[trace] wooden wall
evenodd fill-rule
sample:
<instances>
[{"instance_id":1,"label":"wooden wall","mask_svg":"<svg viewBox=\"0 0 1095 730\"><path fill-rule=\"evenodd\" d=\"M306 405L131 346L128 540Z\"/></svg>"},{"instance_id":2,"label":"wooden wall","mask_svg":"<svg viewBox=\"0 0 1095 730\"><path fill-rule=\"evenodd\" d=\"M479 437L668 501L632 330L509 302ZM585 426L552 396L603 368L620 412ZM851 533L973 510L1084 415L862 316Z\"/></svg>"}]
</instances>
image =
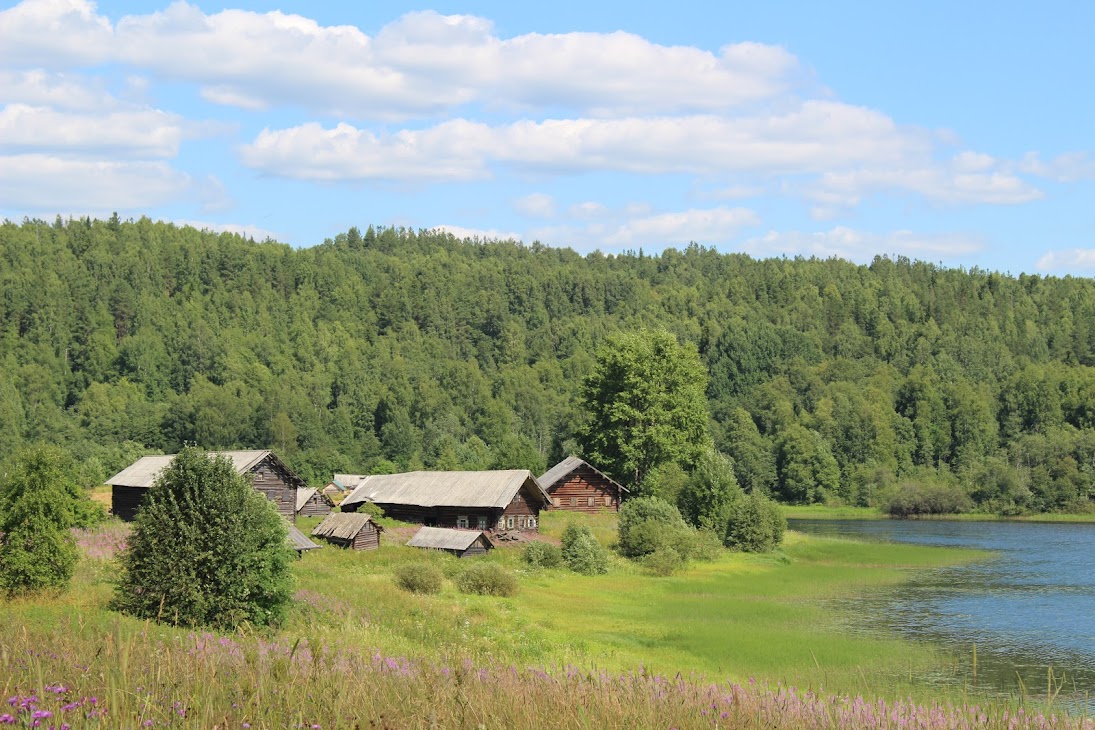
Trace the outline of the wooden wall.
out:
<instances>
[{"instance_id":1,"label":"wooden wall","mask_svg":"<svg viewBox=\"0 0 1095 730\"><path fill-rule=\"evenodd\" d=\"M324 496L322 492L316 492L305 504L298 513L301 516L325 516L331 512L332 508L330 504Z\"/></svg>"},{"instance_id":2,"label":"wooden wall","mask_svg":"<svg viewBox=\"0 0 1095 730\"><path fill-rule=\"evenodd\" d=\"M583 466L568 475L564 481L559 482L549 490L553 508L561 510L594 513L606 509L618 511L620 502L619 489L614 484L591 469Z\"/></svg>"},{"instance_id":3,"label":"wooden wall","mask_svg":"<svg viewBox=\"0 0 1095 730\"><path fill-rule=\"evenodd\" d=\"M296 512L296 491L298 486L305 486L295 481L277 464L268 456L251 470L254 487L274 503L279 513L291 522L295 522Z\"/></svg>"},{"instance_id":4,"label":"wooden wall","mask_svg":"<svg viewBox=\"0 0 1095 730\"><path fill-rule=\"evenodd\" d=\"M367 550L378 549L380 544L380 530L378 526L370 522L362 528L355 537L352 543L353 550Z\"/></svg>"}]
</instances>

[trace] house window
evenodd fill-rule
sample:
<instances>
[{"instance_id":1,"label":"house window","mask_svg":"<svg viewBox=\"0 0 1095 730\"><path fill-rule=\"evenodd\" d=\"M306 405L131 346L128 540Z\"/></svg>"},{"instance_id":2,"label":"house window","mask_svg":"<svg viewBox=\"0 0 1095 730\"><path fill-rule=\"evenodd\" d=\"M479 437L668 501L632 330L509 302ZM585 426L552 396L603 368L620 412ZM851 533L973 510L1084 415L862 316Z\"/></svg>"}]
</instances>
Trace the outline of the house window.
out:
<instances>
[{"instance_id":1,"label":"house window","mask_svg":"<svg viewBox=\"0 0 1095 730\"><path fill-rule=\"evenodd\" d=\"M561 503L561 501L559 497L553 497L552 500L554 507L560 507Z\"/></svg>"},{"instance_id":2,"label":"house window","mask_svg":"<svg viewBox=\"0 0 1095 730\"><path fill-rule=\"evenodd\" d=\"M519 516L518 519L518 528L523 529L525 526L525 517L523 516Z\"/></svg>"},{"instance_id":3,"label":"house window","mask_svg":"<svg viewBox=\"0 0 1095 730\"><path fill-rule=\"evenodd\" d=\"M502 530L504 530L506 521L504 516L500 517L498 522L497 529Z\"/></svg>"},{"instance_id":4,"label":"house window","mask_svg":"<svg viewBox=\"0 0 1095 730\"><path fill-rule=\"evenodd\" d=\"M527 524L526 522L528 528L532 529L536 527L536 519L533 515L527 518Z\"/></svg>"},{"instance_id":5,"label":"house window","mask_svg":"<svg viewBox=\"0 0 1095 730\"><path fill-rule=\"evenodd\" d=\"M507 522L507 528L512 530L515 526L515 519L512 515L508 517Z\"/></svg>"},{"instance_id":6,"label":"house window","mask_svg":"<svg viewBox=\"0 0 1095 730\"><path fill-rule=\"evenodd\" d=\"M468 516L464 515L457 516L457 528L467 529L469 525Z\"/></svg>"},{"instance_id":7,"label":"house window","mask_svg":"<svg viewBox=\"0 0 1095 730\"><path fill-rule=\"evenodd\" d=\"M595 497L593 496L588 496L587 499L587 506L590 507L594 507L595 505Z\"/></svg>"},{"instance_id":8,"label":"house window","mask_svg":"<svg viewBox=\"0 0 1095 730\"><path fill-rule=\"evenodd\" d=\"M575 507L577 506L577 497L573 495L570 499L570 506Z\"/></svg>"},{"instance_id":9,"label":"house window","mask_svg":"<svg viewBox=\"0 0 1095 730\"><path fill-rule=\"evenodd\" d=\"M486 516L478 516L477 521L477 529L482 530L487 530L487 520Z\"/></svg>"},{"instance_id":10,"label":"house window","mask_svg":"<svg viewBox=\"0 0 1095 730\"><path fill-rule=\"evenodd\" d=\"M605 500L605 506L607 507L611 507L613 503L612 497L609 495L605 495L604 502Z\"/></svg>"}]
</instances>

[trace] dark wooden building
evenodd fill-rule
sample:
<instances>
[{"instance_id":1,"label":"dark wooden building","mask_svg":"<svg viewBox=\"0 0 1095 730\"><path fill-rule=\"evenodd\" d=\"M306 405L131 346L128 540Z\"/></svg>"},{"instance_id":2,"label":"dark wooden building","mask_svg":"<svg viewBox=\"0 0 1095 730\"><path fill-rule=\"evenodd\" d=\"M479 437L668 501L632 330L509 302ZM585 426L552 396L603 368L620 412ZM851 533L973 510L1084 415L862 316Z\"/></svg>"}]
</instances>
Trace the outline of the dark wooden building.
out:
<instances>
[{"instance_id":1,"label":"dark wooden building","mask_svg":"<svg viewBox=\"0 0 1095 730\"><path fill-rule=\"evenodd\" d=\"M551 498L551 506L555 509L593 513L605 509L618 511L621 501L628 490L618 483L580 458L571 456L556 464L537 480Z\"/></svg>"},{"instance_id":2,"label":"dark wooden building","mask_svg":"<svg viewBox=\"0 0 1095 730\"><path fill-rule=\"evenodd\" d=\"M420 529L406 545L413 547L440 550L453 554L461 558L471 557L485 554L494 547L484 532L477 530L457 530L427 526Z\"/></svg>"},{"instance_id":3,"label":"dark wooden building","mask_svg":"<svg viewBox=\"0 0 1095 730\"><path fill-rule=\"evenodd\" d=\"M250 475L255 489L261 492L276 505L278 512L290 522L295 521L297 502L297 490L306 486L305 482L290 469L270 450L210 452L210 456L225 456L230 459L237 473ZM174 455L143 457L106 481L112 488L112 512L121 519L131 521L145 496L161 473L174 459Z\"/></svg>"},{"instance_id":4,"label":"dark wooden building","mask_svg":"<svg viewBox=\"0 0 1095 730\"><path fill-rule=\"evenodd\" d=\"M322 538L338 546L358 550L369 550L379 548L380 538L383 528L372 520L368 514L362 513L352 513L332 512L311 532L312 536Z\"/></svg>"},{"instance_id":5,"label":"dark wooden building","mask_svg":"<svg viewBox=\"0 0 1095 730\"><path fill-rule=\"evenodd\" d=\"M324 516L330 514L334 505L330 497L319 490L314 488L298 488L296 495L296 515L301 516Z\"/></svg>"},{"instance_id":6,"label":"dark wooden building","mask_svg":"<svg viewBox=\"0 0 1095 730\"><path fill-rule=\"evenodd\" d=\"M372 475L364 478L356 489L341 502L343 512L353 512L369 501L383 509L385 515L396 519L430 526L495 532L512 530L533 531L538 530L539 512L550 504L550 499L529 470L502 470L498 471L415 472L389 475Z\"/></svg>"}]
</instances>

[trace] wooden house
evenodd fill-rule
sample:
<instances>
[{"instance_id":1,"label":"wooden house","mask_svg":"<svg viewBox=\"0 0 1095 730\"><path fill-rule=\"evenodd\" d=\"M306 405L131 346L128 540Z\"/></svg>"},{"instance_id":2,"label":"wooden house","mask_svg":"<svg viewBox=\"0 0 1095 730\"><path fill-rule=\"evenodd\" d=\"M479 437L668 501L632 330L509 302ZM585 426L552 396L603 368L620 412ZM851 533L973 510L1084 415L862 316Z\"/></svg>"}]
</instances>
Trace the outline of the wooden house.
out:
<instances>
[{"instance_id":1,"label":"wooden house","mask_svg":"<svg viewBox=\"0 0 1095 730\"><path fill-rule=\"evenodd\" d=\"M554 466L537 480L550 497L552 508L562 510L594 513L603 509L618 511L621 501L628 490L605 474L578 457L570 456Z\"/></svg>"},{"instance_id":2,"label":"wooden house","mask_svg":"<svg viewBox=\"0 0 1095 730\"><path fill-rule=\"evenodd\" d=\"M408 546L429 549L442 550L463 558L486 554L489 550L493 549L493 545L484 532L476 530L458 530L430 527L421 527L407 544Z\"/></svg>"},{"instance_id":3,"label":"wooden house","mask_svg":"<svg viewBox=\"0 0 1095 730\"><path fill-rule=\"evenodd\" d=\"M319 490L314 488L298 488L296 495L296 515L301 516L323 516L331 513L334 504L330 497Z\"/></svg>"},{"instance_id":4,"label":"wooden house","mask_svg":"<svg viewBox=\"0 0 1095 730\"><path fill-rule=\"evenodd\" d=\"M340 474L334 474L332 480L325 485L322 490L324 494L333 499L348 494L359 485L361 480L365 478L365 475Z\"/></svg>"},{"instance_id":5,"label":"wooden house","mask_svg":"<svg viewBox=\"0 0 1095 730\"><path fill-rule=\"evenodd\" d=\"M550 504L550 499L529 470L417 472L387 475L370 475L340 504L343 512L354 512L367 502L374 503L383 509L385 516L429 526L488 531L534 531L538 530L539 512Z\"/></svg>"},{"instance_id":6,"label":"wooden house","mask_svg":"<svg viewBox=\"0 0 1095 730\"><path fill-rule=\"evenodd\" d=\"M225 456L230 459L237 473L250 475L254 488L262 493L276 505L278 512L290 522L294 521L297 509L297 490L306 486L305 482L290 469L270 450L210 452L210 456ZM145 496L161 473L174 459L174 455L143 457L106 481L112 488L112 512L122 520L131 521Z\"/></svg>"},{"instance_id":7,"label":"wooden house","mask_svg":"<svg viewBox=\"0 0 1095 730\"><path fill-rule=\"evenodd\" d=\"M322 538L338 546L358 550L369 550L379 548L380 536L384 528L374 522L368 514L362 513L352 513L332 512L311 532L312 536Z\"/></svg>"}]
</instances>

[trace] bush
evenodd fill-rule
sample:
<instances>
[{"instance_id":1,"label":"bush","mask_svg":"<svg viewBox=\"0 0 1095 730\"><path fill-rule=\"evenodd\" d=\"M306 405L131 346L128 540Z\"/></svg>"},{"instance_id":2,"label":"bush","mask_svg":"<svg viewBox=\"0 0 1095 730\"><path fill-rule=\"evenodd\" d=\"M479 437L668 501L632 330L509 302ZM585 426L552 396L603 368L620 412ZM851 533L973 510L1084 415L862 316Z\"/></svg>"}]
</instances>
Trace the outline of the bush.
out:
<instances>
[{"instance_id":1,"label":"bush","mask_svg":"<svg viewBox=\"0 0 1095 730\"><path fill-rule=\"evenodd\" d=\"M72 460L63 452L53 447L38 447L22 452L12 462L0 490L0 574L0 587L10 595L66 586L71 578L78 560L78 553L70 528L76 525L82 491L74 482Z\"/></svg>"},{"instance_id":2,"label":"bush","mask_svg":"<svg viewBox=\"0 0 1095 730\"><path fill-rule=\"evenodd\" d=\"M905 482L897 486L882 503L882 510L892 516L903 518L921 515L934 515L959 513L969 511L973 506L970 498L959 486L937 483Z\"/></svg>"},{"instance_id":3,"label":"bush","mask_svg":"<svg viewBox=\"0 0 1095 730\"><path fill-rule=\"evenodd\" d=\"M726 524L732 505L744 495L734 474L734 463L729 457L713 449L709 449L701 456L678 497L677 504L684 518L695 527L714 529L720 528Z\"/></svg>"},{"instance_id":4,"label":"bush","mask_svg":"<svg viewBox=\"0 0 1095 730\"><path fill-rule=\"evenodd\" d=\"M462 592L482 595L507 597L515 595L518 589L518 582L516 576L510 571L495 563L480 562L469 567L460 574L456 580L457 586Z\"/></svg>"},{"instance_id":5,"label":"bush","mask_svg":"<svg viewBox=\"0 0 1095 730\"><path fill-rule=\"evenodd\" d=\"M126 550L120 555L121 574L113 602L115 608L140 618L170 621L179 625L233 628L242 624L267 625L280 622L291 603L293 583L290 564L296 557L289 543L287 523L268 499L252 487L248 479L237 473L227 456L212 457L193 447L184 448L161 474L138 510Z\"/></svg>"},{"instance_id":6,"label":"bush","mask_svg":"<svg viewBox=\"0 0 1095 730\"><path fill-rule=\"evenodd\" d=\"M687 563L673 547L663 547L645 556L640 562L655 575L664 577L672 575L685 567Z\"/></svg>"},{"instance_id":7,"label":"bush","mask_svg":"<svg viewBox=\"0 0 1095 730\"><path fill-rule=\"evenodd\" d=\"M715 530L701 529L693 533L690 551L684 557L688 559L704 562L710 562L716 560L721 554L723 550L723 539Z\"/></svg>"},{"instance_id":8,"label":"bush","mask_svg":"<svg viewBox=\"0 0 1095 730\"><path fill-rule=\"evenodd\" d=\"M435 594L441 591L443 580L443 573L435 566L427 563L415 562L401 564L396 567L395 574L395 584L404 590L414 593L427 594Z\"/></svg>"},{"instance_id":9,"label":"bush","mask_svg":"<svg viewBox=\"0 0 1095 730\"><path fill-rule=\"evenodd\" d=\"M609 562L609 557L606 549L598 543L588 526L569 523L564 530L562 537L562 559L569 569L580 574L591 575L604 574L608 572Z\"/></svg>"},{"instance_id":10,"label":"bush","mask_svg":"<svg viewBox=\"0 0 1095 730\"><path fill-rule=\"evenodd\" d=\"M563 562L562 552L559 547L543 542L536 541L528 543L522 555L524 562L533 567L542 568L553 568L561 566Z\"/></svg>"},{"instance_id":11,"label":"bush","mask_svg":"<svg viewBox=\"0 0 1095 730\"><path fill-rule=\"evenodd\" d=\"M766 552L774 549L781 544L786 528L786 521L777 505L758 493L754 493L739 500L732 506L725 534L725 545L747 552Z\"/></svg>"},{"instance_id":12,"label":"bush","mask_svg":"<svg viewBox=\"0 0 1095 730\"><path fill-rule=\"evenodd\" d=\"M689 540L691 531L676 507L656 497L640 497L625 501L620 511L618 523L619 549L621 554L630 558L639 558L667 545L678 548Z\"/></svg>"}]
</instances>

